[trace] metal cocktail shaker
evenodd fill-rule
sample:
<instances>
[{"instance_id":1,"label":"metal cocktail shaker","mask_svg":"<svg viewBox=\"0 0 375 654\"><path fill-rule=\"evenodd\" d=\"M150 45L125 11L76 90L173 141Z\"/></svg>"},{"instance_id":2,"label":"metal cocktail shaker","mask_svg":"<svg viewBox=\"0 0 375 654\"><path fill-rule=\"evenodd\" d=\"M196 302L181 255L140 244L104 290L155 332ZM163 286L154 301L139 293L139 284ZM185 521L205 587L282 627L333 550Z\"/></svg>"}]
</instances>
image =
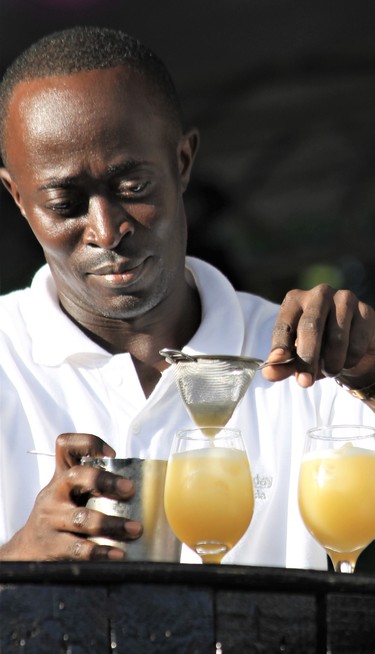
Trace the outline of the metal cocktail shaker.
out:
<instances>
[{"instance_id":1,"label":"metal cocktail shaker","mask_svg":"<svg viewBox=\"0 0 375 654\"><path fill-rule=\"evenodd\" d=\"M141 521L144 530L142 536L137 540L125 542L119 542L103 537L96 537L91 539L99 544L114 545L126 551L126 560L141 561L154 561L175 562L180 560L181 544L170 529L164 510L164 487L167 461L161 460L145 460L136 458L120 459L106 457L102 458L83 457L81 464L99 468L130 479L135 483L135 494L127 501L122 502L103 497L90 497L87 503L87 507L106 514Z\"/></svg>"}]
</instances>

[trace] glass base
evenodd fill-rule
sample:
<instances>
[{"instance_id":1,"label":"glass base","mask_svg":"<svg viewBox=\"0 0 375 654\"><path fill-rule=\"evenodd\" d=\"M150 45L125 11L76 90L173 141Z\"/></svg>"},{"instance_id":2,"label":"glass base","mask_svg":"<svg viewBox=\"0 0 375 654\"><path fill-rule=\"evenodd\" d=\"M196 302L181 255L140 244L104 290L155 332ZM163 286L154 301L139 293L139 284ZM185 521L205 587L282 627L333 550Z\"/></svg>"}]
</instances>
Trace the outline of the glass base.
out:
<instances>
[{"instance_id":1,"label":"glass base","mask_svg":"<svg viewBox=\"0 0 375 654\"><path fill-rule=\"evenodd\" d=\"M339 552L326 547L326 550L332 562L335 572L338 572L348 574L354 573L355 568L357 560L359 556L365 548L362 547L350 552Z\"/></svg>"},{"instance_id":2,"label":"glass base","mask_svg":"<svg viewBox=\"0 0 375 654\"><path fill-rule=\"evenodd\" d=\"M337 561L334 566L335 572L345 573L346 574L350 574L354 573L355 566L350 562L348 561Z\"/></svg>"}]
</instances>

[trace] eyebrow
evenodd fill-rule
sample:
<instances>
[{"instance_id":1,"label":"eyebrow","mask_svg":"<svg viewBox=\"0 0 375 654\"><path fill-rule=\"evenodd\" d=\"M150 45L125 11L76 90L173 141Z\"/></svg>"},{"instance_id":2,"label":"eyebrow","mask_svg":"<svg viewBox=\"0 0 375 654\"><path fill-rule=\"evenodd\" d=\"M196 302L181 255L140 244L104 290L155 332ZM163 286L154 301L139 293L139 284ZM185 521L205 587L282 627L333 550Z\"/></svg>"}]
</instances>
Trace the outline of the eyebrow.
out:
<instances>
[{"instance_id":1,"label":"eyebrow","mask_svg":"<svg viewBox=\"0 0 375 654\"><path fill-rule=\"evenodd\" d=\"M114 164L107 167L105 175L107 177L123 174L128 174L148 163L147 161L130 159L118 164ZM55 177L39 187L38 186L38 191L59 188L68 188L76 184L80 177L79 175L75 176Z\"/></svg>"},{"instance_id":2,"label":"eyebrow","mask_svg":"<svg viewBox=\"0 0 375 654\"><path fill-rule=\"evenodd\" d=\"M128 173L133 171L142 166L147 165L148 161L130 159L125 162L108 166L107 169L107 176L110 176L120 174Z\"/></svg>"}]
</instances>

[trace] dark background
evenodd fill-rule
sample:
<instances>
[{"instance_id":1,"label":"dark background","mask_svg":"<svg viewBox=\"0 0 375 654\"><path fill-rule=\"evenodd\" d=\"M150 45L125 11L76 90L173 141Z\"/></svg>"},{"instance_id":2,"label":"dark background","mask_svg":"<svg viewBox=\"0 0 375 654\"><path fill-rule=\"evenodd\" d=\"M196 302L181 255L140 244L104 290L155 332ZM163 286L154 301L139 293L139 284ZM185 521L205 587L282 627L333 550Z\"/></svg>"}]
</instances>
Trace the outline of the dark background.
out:
<instances>
[{"instance_id":1,"label":"dark background","mask_svg":"<svg viewBox=\"0 0 375 654\"><path fill-rule=\"evenodd\" d=\"M119 27L140 38L160 55L171 71L184 106L187 121L201 129L201 147L192 183L186 199L190 231L189 252L211 261L228 274L235 286L280 301L289 287L307 287L322 280L350 289L375 306L375 1L317 0L132 0L0 0L1 70L31 42L51 31L81 23ZM26 285L43 259L38 244L3 189L1 193L1 247L0 256L2 292Z\"/></svg>"},{"instance_id":2,"label":"dark background","mask_svg":"<svg viewBox=\"0 0 375 654\"><path fill-rule=\"evenodd\" d=\"M118 27L135 35L158 53L171 72L185 108L186 120L201 129L201 148L186 201L190 231L189 252L212 262L228 275L238 289L254 292L279 302L290 287L308 287L322 281L352 289L362 299L375 306L375 0L105 0L0 0L0 49L2 70L27 46L46 33L78 24L89 24ZM26 285L43 260L39 246L6 192L1 188L0 272L2 293ZM375 571L375 552L366 551L357 568Z\"/></svg>"}]
</instances>

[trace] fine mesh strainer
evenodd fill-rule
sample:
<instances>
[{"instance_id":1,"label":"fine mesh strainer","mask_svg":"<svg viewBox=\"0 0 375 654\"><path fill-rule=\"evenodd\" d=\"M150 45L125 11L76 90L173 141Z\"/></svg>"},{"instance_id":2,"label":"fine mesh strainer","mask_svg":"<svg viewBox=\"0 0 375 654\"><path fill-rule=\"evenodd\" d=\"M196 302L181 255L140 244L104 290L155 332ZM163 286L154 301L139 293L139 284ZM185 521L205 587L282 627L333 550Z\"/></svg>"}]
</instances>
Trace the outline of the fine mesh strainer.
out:
<instances>
[{"instance_id":1,"label":"fine mesh strainer","mask_svg":"<svg viewBox=\"0 0 375 654\"><path fill-rule=\"evenodd\" d=\"M224 355L199 355L191 356L176 350L163 349L160 353L169 363L173 365L177 384L184 403L195 424L199 427L225 426L231 417L235 409L247 390L256 372L260 368L262 363L261 359Z\"/></svg>"}]
</instances>

